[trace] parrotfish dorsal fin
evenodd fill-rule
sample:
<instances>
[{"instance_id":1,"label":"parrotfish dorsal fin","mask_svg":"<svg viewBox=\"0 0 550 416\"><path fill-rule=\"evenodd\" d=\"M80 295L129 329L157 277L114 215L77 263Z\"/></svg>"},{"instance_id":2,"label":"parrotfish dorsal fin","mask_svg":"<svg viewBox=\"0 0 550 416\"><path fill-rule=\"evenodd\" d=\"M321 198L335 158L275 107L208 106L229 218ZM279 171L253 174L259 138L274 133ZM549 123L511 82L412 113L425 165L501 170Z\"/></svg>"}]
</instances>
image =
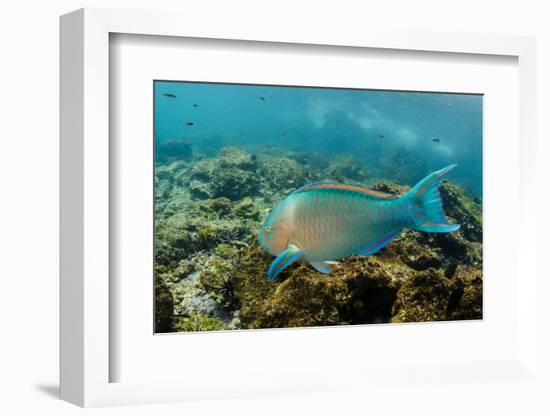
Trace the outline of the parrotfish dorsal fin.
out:
<instances>
[{"instance_id":1,"label":"parrotfish dorsal fin","mask_svg":"<svg viewBox=\"0 0 550 416\"><path fill-rule=\"evenodd\" d=\"M348 185L340 183L319 182L305 185L301 187L294 191L294 193L301 193L315 190L324 189L345 190L350 191L359 192L368 196L379 199L392 200L397 198L393 195L366 188L356 185Z\"/></svg>"}]
</instances>

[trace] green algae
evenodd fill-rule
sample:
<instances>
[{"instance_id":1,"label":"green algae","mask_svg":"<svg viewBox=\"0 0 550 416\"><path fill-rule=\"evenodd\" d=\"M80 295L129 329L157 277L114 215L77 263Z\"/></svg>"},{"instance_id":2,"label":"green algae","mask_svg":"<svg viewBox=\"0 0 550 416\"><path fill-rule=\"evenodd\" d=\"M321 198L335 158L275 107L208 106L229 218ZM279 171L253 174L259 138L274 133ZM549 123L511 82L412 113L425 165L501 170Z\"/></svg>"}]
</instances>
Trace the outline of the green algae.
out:
<instances>
[{"instance_id":1,"label":"green algae","mask_svg":"<svg viewBox=\"0 0 550 416\"><path fill-rule=\"evenodd\" d=\"M155 279L155 332L173 332L173 317L174 313L173 300L173 296L164 280L162 279Z\"/></svg>"},{"instance_id":2,"label":"green algae","mask_svg":"<svg viewBox=\"0 0 550 416\"><path fill-rule=\"evenodd\" d=\"M187 317L179 317L175 318L175 322L174 327L175 332L186 332L207 331L211 331L228 329L226 324L217 318L211 317L201 313L194 313Z\"/></svg>"},{"instance_id":3,"label":"green algae","mask_svg":"<svg viewBox=\"0 0 550 416\"><path fill-rule=\"evenodd\" d=\"M411 278L406 280L397 292L392 314L391 322L412 322L439 321L447 319L447 308L451 290L449 282L442 273L432 268L413 274Z\"/></svg>"},{"instance_id":4,"label":"green algae","mask_svg":"<svg viewBox=\"0 0 550 416\"><path fill-rule=\"evenodd\" d=\"M304 167L294 160L286 157L269 157L267 158L262 158L259 166L258 173L262 179L262 190L269 192L290 191L305 184L311 179Z\"/></svg>"},{"instance_id":5,"label":"green algae","mask_svg":"<svg viewBox=\"0 0 550 416\"><path fill-rule=\"evenodd\" d=\"M473 198L468 197L464 191L459 185L446 181L441 184L440 189L441 195L443 202L444 209L447 215L461 225L461 234L467 239L471 241L481 242L483 233L482 224L482 207L480 202L476 202Z\"/></svg>"}]
</instances>

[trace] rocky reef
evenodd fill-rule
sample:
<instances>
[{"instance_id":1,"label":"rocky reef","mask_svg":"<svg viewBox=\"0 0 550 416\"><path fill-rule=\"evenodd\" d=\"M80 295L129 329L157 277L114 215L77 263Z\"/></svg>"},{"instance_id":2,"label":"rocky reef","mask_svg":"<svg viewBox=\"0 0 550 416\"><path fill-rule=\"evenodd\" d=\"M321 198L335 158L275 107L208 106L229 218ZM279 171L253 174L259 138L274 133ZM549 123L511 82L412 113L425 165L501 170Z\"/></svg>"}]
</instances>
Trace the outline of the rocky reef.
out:
<instances>
[{"instance_id":1,"label":"rocky reef","mask_svg":"<svg viewBox=\"0 0 550 416\"><path fill-rule=\"evenodd\" d=\"M263 220L272 206L294 189L308 182L327 180L363 184L381 191L402 195L410 188L402 182L373 179L360 162L351 155L343 155L329 159L322 156L270 150L254 153L235 147L227 147L210 156L196 155L182 143L167 144L166 153L159 158L156 168L155 231L155 323L157 332L266 328L475 319L482 319L482 212L480 201L468 196L458 184L446 181L440 186L445 211L451 221L461 223L461 230L448 234L433 234L409 230L374 255L367 257L354 256L342 259L329 275L320 274L307 264L293 264L282 272L274 282L268 282L266 274L273 257L263 251L257 242L257 234ZM185 157L173 159L172 152L180 145ZM391 156L400 160L408 155L400 154Z\"/></svg>"}]
</instances>

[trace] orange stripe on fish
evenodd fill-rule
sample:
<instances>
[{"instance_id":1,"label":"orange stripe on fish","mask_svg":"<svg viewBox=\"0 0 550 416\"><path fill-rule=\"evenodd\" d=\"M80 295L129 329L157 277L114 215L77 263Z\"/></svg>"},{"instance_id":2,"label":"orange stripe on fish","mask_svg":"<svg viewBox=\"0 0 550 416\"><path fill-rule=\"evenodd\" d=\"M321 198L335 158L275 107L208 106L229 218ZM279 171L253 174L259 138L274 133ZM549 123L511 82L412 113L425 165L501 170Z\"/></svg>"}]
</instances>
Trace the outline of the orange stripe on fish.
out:
<instances>
[{"instance_id":1,"label":"orange stripe on fish","mask_svg":"<svg viewBox=\"0 0 550 416\"><path fill-rule=\"evenodd\" d=\"M316 189L337 189L355 191L379 198L390 200L397 199L394 195L389 194L365 188L359 186L334 183L317 183L315 184L307 185L295 191L296 192L303 192Z\"/></svg>"}]
</instances>

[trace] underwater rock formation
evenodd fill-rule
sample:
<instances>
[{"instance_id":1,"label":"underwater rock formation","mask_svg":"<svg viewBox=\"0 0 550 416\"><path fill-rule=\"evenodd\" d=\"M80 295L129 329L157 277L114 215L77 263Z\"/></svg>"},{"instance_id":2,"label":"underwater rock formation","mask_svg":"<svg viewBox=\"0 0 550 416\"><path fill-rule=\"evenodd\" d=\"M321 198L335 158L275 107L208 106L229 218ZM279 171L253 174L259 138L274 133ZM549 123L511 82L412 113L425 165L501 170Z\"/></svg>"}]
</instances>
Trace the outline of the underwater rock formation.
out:
<instances>
[{"instance_id":1,"label":"underwater rock formation","mask_svg":"<svg viewBox=\"0 0 550 416\"><path fill-rule=\"evenodd\" d=\"M413 274L411 278L407 279L399 289L393 307L391 322L410 322L439 321L447 319L447 310L451 292L450 283L442 273L433 268Z\"/></svg>"},{"instance_id":2,"label":"underwater rock formation","mask_svg":"<svg viewBox=\"0 0 550 416\"><path fill-rule=\"evenodd\" d=\"M155 332L173 332L173 314L174 316L173 298L172 294L167 285L164 279L157 278L155 281L154 292L155 290Z\"/></svg>"},{"instance_id":3,"label":"underwater rock formation","mask_svg":"<svg viewBox=\"0 0 550 416\"><path fill-rule=\"evenodd\" d=\"M233 200L237 200L247 196L255 195L258 191L258 181L255 170L256 168L256 161L249 153L241 149L235 148L222 148L219 158L214 158L204 159L196 162L191 170L189 189L193 198L200 199L205 199L221 197L225 197Z\"/></svg>"},{"instance_id":4,"label":"underwater rock formation","mask_svg":"<svg viewBox=\"0 0 550 416\"><path fill-rule=\"evenodd\" d=\"M189 160L192 156L192 150L191 146L187 141L183 140L169 140L164 142L158 147L156 151L157 155L157 160L162 163L169 163L173 161L185 159Z\"/></svg>"},{"instance_id":5,"label":"underwater rock formation","mask_svg":"<svg viewBox=\"0 0 550 416\"><path fill-rule=\"evenodd\" d=\"M344 155L337 155L324 172L324 176L330 178L334 181L345 183L350 180L355 181L364 181L368 175L360 161L353 155L346 154Z\"/></svg>"},{"instance_id":6,"label":"underwater rock formation","mask_svg":"<svg viewBox=\"0 0 550 416\"><path fill-rule=\"evenodd\" d=\"M281 190L286 190L291 191L307 183L309 179L306 174L304 167L294 160L286 157L269 157L261 160L259 167L258 172L263 181L263 190L271 192L281 192Z\"/></svg>"},{"instance_id":7,"label":"underwater rock formation","mask_svg":"<svg viewBox=\"0 0 550 416\"><path fill-rule=\"evenodd\" d=\"M288 151L285 157L295 160L300 165L305 167L306 169L316 171L321 171L325 169L329 166L330 162L329 158L323 154L314 152L298 152Z\"/></svg>"},{"instance_id":8,"label":"underwater rock formation","mask_svg":"<svg viewBox=\"0 0 550 416\"><path fill-rule=\"evenodd\" d=\"M236 147L225 147L220 150L219 159L221 165L225 167L234 167L238 168L242 170L251 171L255 171L257 166L256 158L244 149Z\"/></svg>"},{"instance_id":9,"label":"underwater rock formation","mask_svg":"<svg viewBox=\"0 0 550 416\"><path fill-rule=\"evenodd\" d=\"M176 264L180 260L201 250L212 249L222 243L237 245L242 245L244 240L248 240L256 227L256 222L259 217L259 212L255 205L246 200L227 204L227 200L219 198L213 200L197 201L189 201L185 209L164 219L156 221L156 263L161 264Z\"/></svg>"},{"instance_id":10,"label":"underwater rock formation","mask_svg":"<svg viewBox=\"0 0 550 416\"><path fill-rule=\"evenodd\" d=\"M456 184L446 181L441 184L440 189L441 194L446 214L457 222L461 224L461 231L464 237L471 241L481 242L483 233L482 224L482 211L480 203L469 197L467 197L463 190Z\"/></svg>"},{"instance_id":11,"label":"underwater rock formation","mask_svg":"<svg viewBox=\"0 0 550 416\"><path fill-rule=\"evenodd\" d=\"M395 196L400 197L407 193L411 188L407 185L401 185L391 182L378 182L369 187L372 189L386 193L391 194Z\"/></svg>"},{"instance_id":12,"label":"underwater rock formation","mask_svg":"<svg viewBox=\"0 0 550 416\"><path fill-rule=\"evenodd\" d=\"M482 274L476 270L462 269L448 278L445 274L445 270L430 268L420 271L413 269L391 257L383 256L378 258L353 256L340 263L329 276L318 273L311 266L304 264L289 267L281 273L279 285L268 284L264 274L273 259L252 248L238 262L239 268L231 273L234 295L240 300L240 328L258 328L335 325L393 322L413 322L464 319L478 319L482 318L481 303Z\"/></svg>"},{"instance_id":13,"label":"underwater rock formation","mask_svg":"<svg viewBox=\"0 0 550 416\"><path fill-rule=\"evenodd\" d=\"M413 185L423 178L428 170L424 162L417 157L412 151L404 147L398 147L383 154L379 162L380 168L383 172L391 172L392 177L390 179L395 182L403 184ZM398 166L398 170L394 168Z\"/></svg>"},{"instance_id":14,"label":"underwater rock formation","mask_svg":"<svg viewBox=\"0 0 550 416\"><path fill-rule=\"evenodd\" d=\"M341 260L329 275L321 274L307 264L294 264L285 269L274 282L267 281L267 271L274 258L263 250L257 242L257 233L263 219L275 201L303 184L323 180L355 181L366 184L370 178L353 156L338 157L330 161L294 152L260 152L253 154L240 148L226 147L212 157L159 162L156 167L155 283L156 303L155 327L158 332L261 328L471 319L482 319L482 223L480 202L470 198L456 183L445 181L440 186L445 212L451 221L462 224L458 231L446 235L407 230L386 247L370 257L353 256ZM370 185L374 189L400 196L408 191L408 185L384 180Z\"/></svg>"}]
</instances>

